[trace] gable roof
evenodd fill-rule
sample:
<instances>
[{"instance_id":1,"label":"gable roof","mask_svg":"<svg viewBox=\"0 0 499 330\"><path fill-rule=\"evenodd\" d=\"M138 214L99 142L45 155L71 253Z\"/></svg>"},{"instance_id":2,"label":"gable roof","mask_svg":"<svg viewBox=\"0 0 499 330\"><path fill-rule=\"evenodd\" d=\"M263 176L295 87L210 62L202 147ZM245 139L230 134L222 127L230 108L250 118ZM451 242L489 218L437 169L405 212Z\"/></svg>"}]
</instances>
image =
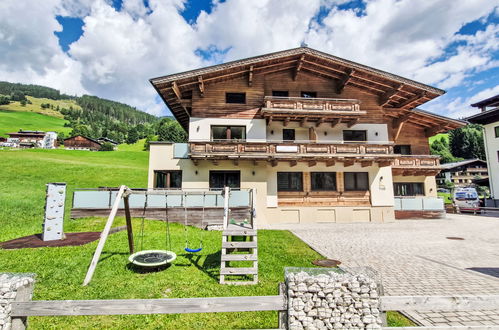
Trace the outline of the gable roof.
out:
<instances>
[{"instance_id":1,"label":"gable roof","mask_svg":"<svg viewBox=\"0 0 499 330\"><path fill-rule=\"evenodd\" d=\"M411 109L445 93L443 90L393 74L306 47L291 49L243 59L198 69L149 79L151 83L183 127L187 130L190 115L189 110L182 102L182 92L194 89L204 90L204 86L210 84L230 79L259 74L290 70L306 72L331 79L335 79L346 85L354 86L379 97L379 104L384 107L391 108Z\"/></svg>"},{"instance_id":2,"label":"gable roof","mask_svg":"<svg viewBox=\"0 0 499 330\"><path fill-rule=\"evenodd\" d=\"M493 109L484 111L472 116L468 117L467 120L468 121L472 123L484 124L488 124L496 122L499 122L499 107Z\"/></svg>"},{"instance_id":3,"label":"gable roof","mask_svg":"<svg viewBox=\"0 0 499 330\"><path fill-rule=\"evenodd\" d=\"M496 95L491 97L473 104L470 105L473 107L480 107L495 106L499 106L499 94Z\"/></svg>"},{"instance_id":4,"label":"gable roof","mask_svg":"<svg viewBox=\"0 0 499 330\"><path fill-rule=\"evenodd\" d=\"M483 160L479 159L475 158L477 159L470 159L457 162L441 164L441 170L450 169L457 167L470 164L475 162L479 162L483 163L487 168L487 162Z\"/></svg>"},{"instance_id":5,"label":"gable roof","mask_svg":"<svg viewBox=\"0 0 499 330\"><path fill-rule=\"evenodd\" d=\"M81 137L88 140L100 145L102 145L102 143L92 138L87 137L82 135L77 135L67 138L65 138L64 141L72 139L77 137Z\"/></svg>"}]
</instances>

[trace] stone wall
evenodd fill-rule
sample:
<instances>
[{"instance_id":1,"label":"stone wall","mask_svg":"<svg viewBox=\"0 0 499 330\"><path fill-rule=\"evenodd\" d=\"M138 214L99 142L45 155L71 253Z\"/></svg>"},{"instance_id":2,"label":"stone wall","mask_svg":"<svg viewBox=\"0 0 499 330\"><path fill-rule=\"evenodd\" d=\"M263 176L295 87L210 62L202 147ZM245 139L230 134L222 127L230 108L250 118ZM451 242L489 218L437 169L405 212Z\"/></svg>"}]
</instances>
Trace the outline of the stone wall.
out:
<instances>
[{"instance_id":1,"label":"stone wall","mask_svg":"<svg viewBox=\"0 0 499 330\"><path fill-rule=\"evenodd\" d=\"M308 269L286 269L286 279L288 299L288 326L290 330L307 329L382 329L382 317L379 307L379 296L381 288L380 281L371 270L365 268L348 271L337 271L312 268Z\"/></svg>"},{"instance_id":2,"label":"stone wall","mask_svg":"<svg viewBox=\"0 0 499 330\"><path fill-rule=\"evenodd\" d=\"M31 291L34 281L34 274L21 274L1 273L0 276L0 330L10 330L12 327L12 320L10 316L11 312L11 302L15 301L18 296L18 292L24 290L23 294L26 294L26 290L29 290L27 295L31 296Z\"/></svg>"}]
</instances>

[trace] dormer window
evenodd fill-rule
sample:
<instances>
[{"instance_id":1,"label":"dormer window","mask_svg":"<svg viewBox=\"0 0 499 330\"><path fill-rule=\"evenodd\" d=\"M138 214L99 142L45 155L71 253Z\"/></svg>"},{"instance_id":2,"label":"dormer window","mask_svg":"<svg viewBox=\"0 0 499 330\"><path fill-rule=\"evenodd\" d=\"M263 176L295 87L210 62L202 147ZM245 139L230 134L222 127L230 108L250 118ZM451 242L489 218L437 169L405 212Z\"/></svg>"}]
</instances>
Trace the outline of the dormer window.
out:
<instances>
[{"instance_id":1,"label":"dormer window","mask_svg":"<svg viewBox=\"0 0 499 330\"><path fill-rule=\"evenodd\" d=\"M244 93L226 93L226 103L239 104L245 104L246 102L246 94Z\"/></svg>"},{"instance_id":2,"label":"dormer window","mask_svg":"<svg viewBox=\"0 0 499 330\"><path fill-rule=\"evenodd\" d=\"M289 91L278 91L274 90L273 92L272 90L272 96L279 97L289 97Z\"/></svg>"}]
</instances>

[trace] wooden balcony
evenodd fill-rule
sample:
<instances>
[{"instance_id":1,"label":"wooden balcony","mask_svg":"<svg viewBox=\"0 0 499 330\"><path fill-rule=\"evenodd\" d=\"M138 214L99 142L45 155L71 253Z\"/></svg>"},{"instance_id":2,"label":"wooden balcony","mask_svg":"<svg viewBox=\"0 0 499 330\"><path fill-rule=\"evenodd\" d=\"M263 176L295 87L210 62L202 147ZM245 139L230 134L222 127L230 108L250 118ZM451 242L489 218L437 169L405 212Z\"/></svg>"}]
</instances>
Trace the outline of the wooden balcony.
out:
<instances>
[{"instance_id":1,"label":"wooden balcony","mask_svg":"<svg viewBox=\"0 0 499 330\"><path fill-rule=\"evenodd\" d=\"M439 173L441 168L439 160L439 156L429 155L398 155L394 160L392 167L392 171L394 175L426 176L433 176Z\"/></svg>"},{"instance_id":2,"label":"wooden balcony","mask_svg":"<svg viewBox=\"0 0 499 330\"><path fill-rule=\"evenodd\" d=\"M310 98L296 97L282 97L266 96L264 99L264 105L261 110L262 115L269 123L273 120L284 120L286 123L290 121L301 121L302 123L306 121L318 121L321 123L328 121L335 125L342 121L349 123L357 120L361 115L365 115L366 111L360 111L360 101L355 99Z\"/></svg>"},{"instance_id":3,"label":"wooden balcony","mask_svg":"<svg viewBox=\"0 0 499 330\"><path fill-rule=\"evenodd\" d=\"M190 150L189 157L195 161L204 160L210 160L214 161L223 160L232 160L236 161L241 160L268 161L276 166L278 161L291 161L295 166L297 161L306 161L310 163L320 161L326 161L330 166L333 165L335 160L341 161L350 165L357 161L370 162L376 161L380 162L389 162L394 157L392 144L381 144L359 143L353 144L347 143L343 144L337 143L297 142L247 142L225 141L204 141L202 142L190 142ZM388 163L384 166L391 165Z\"/></svg>"}]
</instances>

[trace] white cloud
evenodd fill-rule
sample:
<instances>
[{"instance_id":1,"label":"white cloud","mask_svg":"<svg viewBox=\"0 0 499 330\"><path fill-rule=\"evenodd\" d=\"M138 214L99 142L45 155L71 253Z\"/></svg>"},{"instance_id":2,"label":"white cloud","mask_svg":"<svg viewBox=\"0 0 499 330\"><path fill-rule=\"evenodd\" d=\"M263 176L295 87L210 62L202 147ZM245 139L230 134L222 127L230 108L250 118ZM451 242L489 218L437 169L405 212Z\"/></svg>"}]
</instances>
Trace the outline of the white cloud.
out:
<instances>
[{"instance_id":1,"label":"white cloud","mask_svg":"<svg viewBox=\"0 0 499 330\"><path fill-rule=\"evenodd\" d=\"M361 17L356 9L340 10L335 6L348 0L251 0L228 0L222 3L216 1L210 14L202 12L192 27L180 14L186 0L150 0L148 9L142 0L124 0L121 11L116 11L109 0L3 0L0 4L0 12L7 13L0 22L0 79L43 84L71 93L88 93L128 103L157 115L164 107L148 82L149 78L204 66L218 60L226 61L299 46L304 39L311 47L424 82L451 89L466 83L475 73L497 67L499 61L493 58L499 47L497 42L499 26L491 24L484 30L471 35L456 34L464 24L485 17L497 9L491 0L424 1L406 0L368 0ZM69 55L61 51L53 31L60 31L61 27L55 18L57 14L82 17L84 21L84 34L70 46ZM430 107L441 113L458 113L467 99L458 98L449 103L433 102ZM207 61L194 53L198 49L230 49L226 54L220 53ZM313 20L322 6L333 8L319 24ZM460 43L451 55L446 55L446 49L454 43ZM19 17L29 17L20 24Z\"/></svg>"},{"instance_id":2,"label":"white cloud","mask_svg":"<svg viewBox=\"0 0 499 330\"><path fill-rule=\"evenodd\" d=\"M55 18L58 1L54 0L40 1L34 0L28 1L0 1L0 12L3 13L0 23L0 79L19 82L45 84L49 86L61 89L68 93L82 93L86 91L80 83L81 64L73 60L63 53L58 44L54 31L60 31L61 27ZM33 12L35 17L30 16Z\"/></svg>"}]
</instances>

